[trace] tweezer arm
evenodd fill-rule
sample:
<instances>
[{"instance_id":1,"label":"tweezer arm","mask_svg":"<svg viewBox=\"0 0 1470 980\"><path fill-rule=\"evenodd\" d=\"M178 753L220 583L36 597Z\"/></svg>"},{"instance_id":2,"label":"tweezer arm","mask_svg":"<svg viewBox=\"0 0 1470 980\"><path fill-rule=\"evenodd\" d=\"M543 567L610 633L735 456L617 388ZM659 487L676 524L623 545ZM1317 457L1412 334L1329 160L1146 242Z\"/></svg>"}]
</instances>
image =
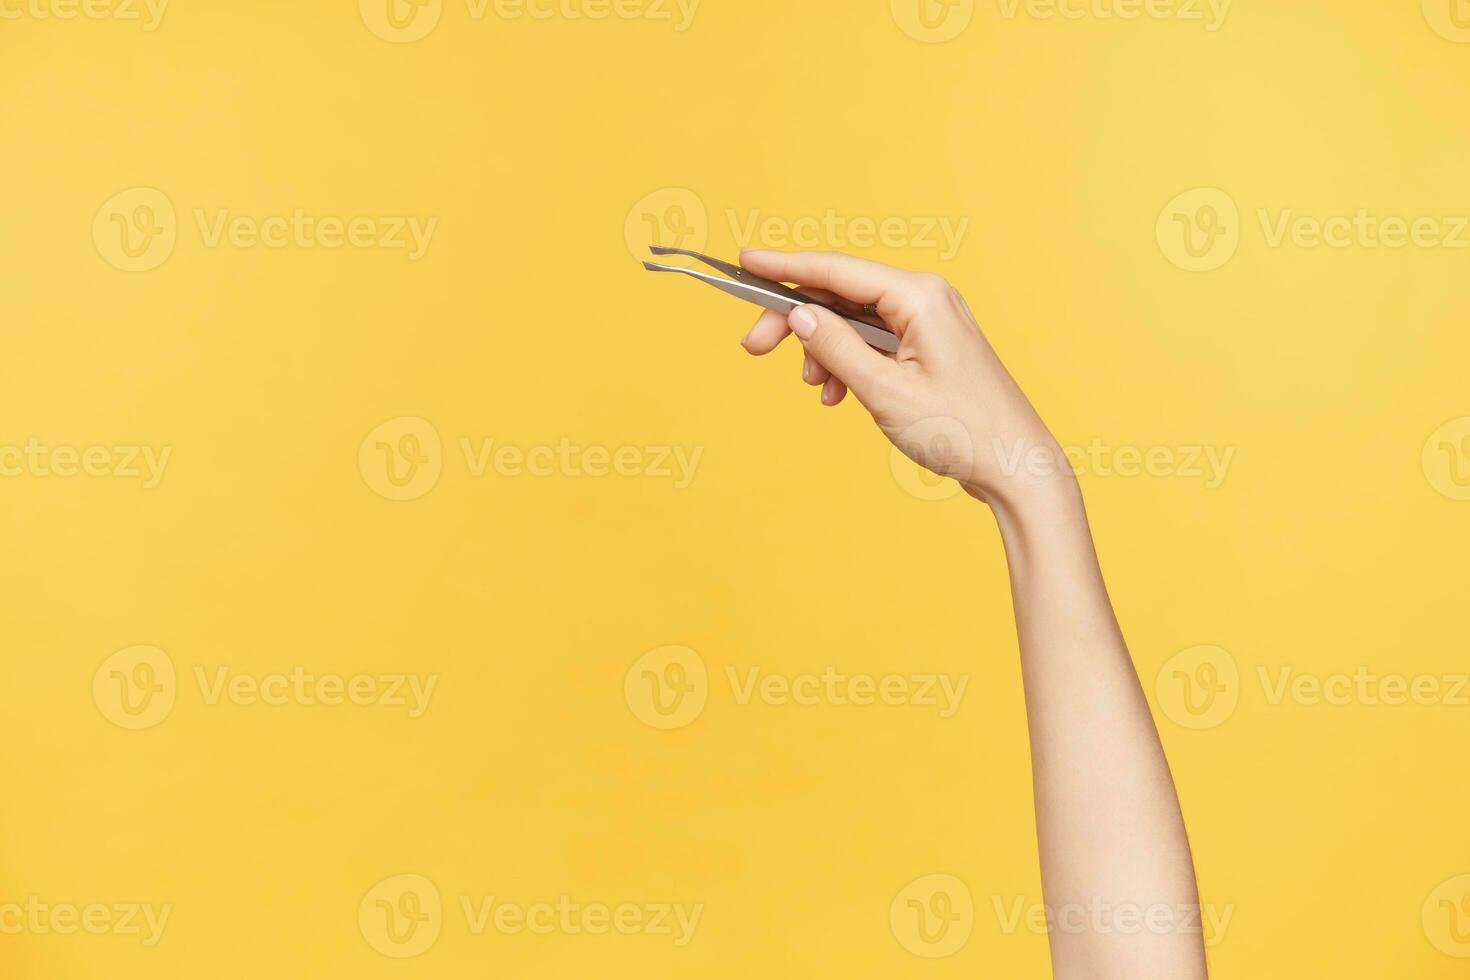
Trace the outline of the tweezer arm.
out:
<instances>
[{"instance_id":1,"label":"tweezer arm","mask_svg":"<svg viewBox=\"0 0 1470 980\"><path fill-rule=\"evenodd\" d=\"M662 246L650 245L650 252L656 255L681 255L695 259L734 279L790 298L801 304L807 304L817 302L797 290L782 283L759 277L736 265L691 250Z\"/></svg>"},{"instance_id":2,"label":"tweezer arm","mask_svg":"<svg viewBox=\"0 0 1470 980\"><path fill-rule=\"evenodd\" d=\"M734 277L727 279L684 267L643 261L644 268L650 271L680 273L695 278L731 295L766 309L785 314L802 305L818 305L830 310L848 322L865 342L876 349L890 353L897 353L899 344L897 336L883 328L848 316L790 287L758 277L736 266L690 251L651 245L654 254L680 254L694 258Z\"/></svg>"}]
</instances>

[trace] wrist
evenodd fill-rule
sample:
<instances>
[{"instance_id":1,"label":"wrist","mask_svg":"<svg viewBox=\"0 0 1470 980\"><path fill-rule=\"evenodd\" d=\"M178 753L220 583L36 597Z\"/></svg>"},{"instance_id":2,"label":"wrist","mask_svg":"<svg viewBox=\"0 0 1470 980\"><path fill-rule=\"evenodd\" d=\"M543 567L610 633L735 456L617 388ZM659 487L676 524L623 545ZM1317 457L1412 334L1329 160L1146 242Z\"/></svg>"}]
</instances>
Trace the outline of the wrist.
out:
<instances>
[{"instance_id":1,"label":"wrist","mask_svg":"<svg viewBox=\"0 0 1470 980\"><path fill-rule=\"evenodd\" d=\"M991 447L993 454L983 467L989 478L980 484L965 484L966 491L991 506L1008 546L1044 535L1053 530L1086 522L1079 481L1070 461L1058 443L1046 432L1041 437L1018 439L1008 444L995 439Z\"/></svg>"},{"instance_id":2,"label":"wrist","mask_svg":"<svg viewBox=\"0 0 1470 980\"><path fill-rule=\"evenodd\" d=\"M1074 473L1068 469L1047 476L1005 483L980 494L967 488L974 495L985 501L995 511L997 519L1023 530L1052 524L1070 518L1083 508L1080 485Z\"/></svg>"},{"instance_id":3,"label":"wrist","mask_svg":"<svg viewBox=\"0 0 1470 980\"><path fill-rule=\"evenodd\" d=\"M1080 553L1077 549L1082 543L1090 551L1090 534L1079 483L1070 471L1042 481L1034 481L1023 487L1011 487L1003 495L994 495L987 500L996 521L1012 577L1027 575L1046 567L1062 567L1059 558Z\"/></svg>"},{"instance_id":4,"label":"wrist","mask_svg":"<svg viewBox=\"0 0 1470 980\"><path fill-rule=\"evenodd\" d=\"M960 480L967 492L991 506L999 518L1020 524L1051 521L1076 510L1081 504L1080 486L1070 459L1053 437L1042 429L1041 434L1011 439L992 438L989 446L976 444L973 459L972 480Z\"/></svg>"}]
</instances>

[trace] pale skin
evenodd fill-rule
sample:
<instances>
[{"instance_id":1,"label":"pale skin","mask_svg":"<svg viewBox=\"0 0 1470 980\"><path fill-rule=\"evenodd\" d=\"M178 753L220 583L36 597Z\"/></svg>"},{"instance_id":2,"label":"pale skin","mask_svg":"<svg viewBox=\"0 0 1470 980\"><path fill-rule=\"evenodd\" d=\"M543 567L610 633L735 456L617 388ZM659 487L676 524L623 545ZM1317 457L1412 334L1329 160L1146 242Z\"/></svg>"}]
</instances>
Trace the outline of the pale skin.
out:
<instances>
[{"instance_id":1,"label":"pale skin","mask_svg":"<svg viewBox=\"0 0 1470 980\"><path fill-rule=\"evenodd\" d=\"M823 405L836 406L850 390L890 440L917 463L958 481L970 495L989 505L998 523L1010 574L1027 708L1042 881L1046 905L1065 924L1049 932L1054 976L1060 980L1202 980L1207 974L1194 869L1179 802L1155 725L1104 585L1077 480L1051 433L992 349L960 294L943 279L836 253L746 250L740 264L757 275L798 285L818 299L853 315L868 303L901 340L896 356L869 348L842 318L819 306L801 306L788 316L765 312L741 343L753 355L768 354L793 333L804 348L803 380L820 388ZM1128 910L1173 909L1173 918L1144 928L1127 927Z\"/></svg>"}]
</instances>

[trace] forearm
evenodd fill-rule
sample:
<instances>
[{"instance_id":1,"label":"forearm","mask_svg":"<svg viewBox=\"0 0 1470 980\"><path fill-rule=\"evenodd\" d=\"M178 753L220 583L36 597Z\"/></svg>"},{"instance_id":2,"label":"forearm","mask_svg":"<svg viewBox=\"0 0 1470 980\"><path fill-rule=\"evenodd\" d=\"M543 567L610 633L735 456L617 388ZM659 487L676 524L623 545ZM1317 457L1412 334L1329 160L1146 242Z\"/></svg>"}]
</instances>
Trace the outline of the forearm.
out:
<instances>
[{"instance_id":1,"label":"forearm","mask_svg":"<svg viewBox=\"0 0 1470 980\"><path fill-rule=\"evenodd\" d=\"M1077 484L1069 475L1029 491L1023 500L995 505L1009 565L1020 646L1030 737L1043 888L1052 919L1050 936L1055 976L1061 980L1110 978L1192 980L1206 975L1197 894L1187 838L1174 786L1149 709L1109 602Z\"/></svg>"}]
</instances>

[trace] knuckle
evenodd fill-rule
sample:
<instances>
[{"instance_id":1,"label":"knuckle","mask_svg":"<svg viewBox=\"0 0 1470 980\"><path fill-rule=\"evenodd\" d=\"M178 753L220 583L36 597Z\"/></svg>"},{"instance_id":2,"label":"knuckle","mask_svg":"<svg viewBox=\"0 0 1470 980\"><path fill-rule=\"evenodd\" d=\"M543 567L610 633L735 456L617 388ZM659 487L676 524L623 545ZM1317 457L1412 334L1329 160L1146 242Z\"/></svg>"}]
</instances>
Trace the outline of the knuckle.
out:
<instances>
[{"instance_id":1,"label":"knuckle","mask_svg":"<svg viewBox=\"0 0 1470 980\"><path fill-rule=\"evenodd\" d=\"M936 273L930 272L918 273L917 284L920 292L931 298L945 297L954 291L946 278Z\"/></svg>"},{"instance_id":2,"label":"knuckle","mask_svg":"<svg viewBox=\"0 0 1470 980\"><path fill-rule=\"evenodd\" d=\"M916 278L912 295L914 308L918 311L926 313L937 313L953 308L958 300L958 293L945 277L934 273L920 273Z\"/></svg>"},{"instance_id":3,"label":"knuckle","mask_svg":"<svg viewBox=\"0 0 1470 980\"><path fill-rule=\"evenodd\" d=\"M818 288L826 288L830 282L833 274L833 262L832 253L824 251L811 251L806 254L804 283Z\"/></svg>"}]
</instances>

